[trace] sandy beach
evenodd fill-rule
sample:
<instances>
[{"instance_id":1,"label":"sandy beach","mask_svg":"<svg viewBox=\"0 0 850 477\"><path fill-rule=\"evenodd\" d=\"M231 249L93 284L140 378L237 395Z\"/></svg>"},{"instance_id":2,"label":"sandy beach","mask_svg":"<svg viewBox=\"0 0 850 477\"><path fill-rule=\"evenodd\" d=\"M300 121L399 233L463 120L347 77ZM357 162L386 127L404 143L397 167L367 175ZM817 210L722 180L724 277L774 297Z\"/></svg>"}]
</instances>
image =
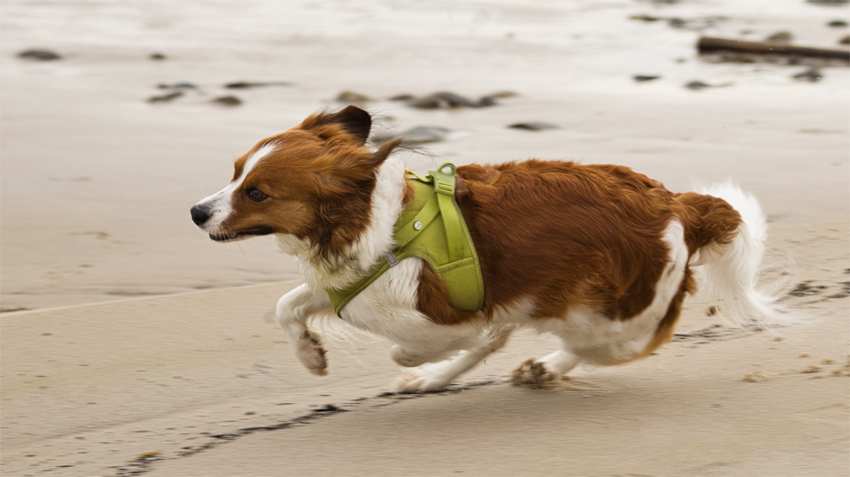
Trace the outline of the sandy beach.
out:
<instances>
[{"instance_id":1,"label":"sandy beach","mask_svg":"<svg viewBox=\"0 0 850 477\"><path fill-rule=\"evenodd\" d=\"M9 476L557 475L596 476L850 476L850 71L846 64L819 64L815 81L792 77L811 69L809 64L711 62L697 57L695 46L700 35L758 41L787 30L794 44L838 50L850 27L829 25L848 16L848 5L828 6L814 2L718 1L432 2L254 2L250 3L88 2L35 3L8 0L0 20L0 389L0 475ZM698 294L687 301L675 340L644 361L613 368L581 367L555 389L531 390L509 385L510 371L525 359L544 355L554 347L550 338L524 333L446 392L422 395L386 394L399 370L386 353L391 343L366 338L330 344L330 376L312 377L292 356L282 332L269 320L277 297L301 283L293 262L267 237L230 245L213 243L191 223L188 207L231 179L232 161L260 139L289 128L311 113L348 104L335 98L345 90L370 98L360 104L381 119L374 133L391 134L419 126L447 128L447 137L406 158L409 167L423 172L443 159L460 164L541 158L627 165L679 191L729 178L759 197L771 224L764 280L786 282L790 293L781 301L799 320L772 333L731 328L705 311L713 304ZM424 95L447 90L472 98L510 91L492 107L424 110L389 99L400 94ZM43 62L16 56L30 48L49 49L63 58ZM542 122L555 127L533 132L506 127L519 122ZM227 88L233 82L264 83L245 88ZM227 96L238 98L238 106L214 101ZM685 87L696 80L709 87Z\"/></svg>"}]
</instances>

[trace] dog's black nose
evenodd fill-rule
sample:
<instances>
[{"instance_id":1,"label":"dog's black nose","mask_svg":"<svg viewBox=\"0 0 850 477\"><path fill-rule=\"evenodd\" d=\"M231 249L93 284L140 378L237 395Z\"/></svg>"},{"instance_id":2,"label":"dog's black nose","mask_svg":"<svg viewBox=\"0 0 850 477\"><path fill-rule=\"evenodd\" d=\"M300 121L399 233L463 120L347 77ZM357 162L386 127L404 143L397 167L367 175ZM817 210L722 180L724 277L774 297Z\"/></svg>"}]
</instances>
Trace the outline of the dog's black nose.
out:
<instances>
[{"instance_id":1,"label":"dog's black nose","mask_svg":"<svg viewBox=\"0 0 850 477\"><path fill-rule=\"evenodd\" d=\"M191 215L193 221L196 225L201 226L210 218L210 214L204 209L196 205L190 209Z\"/></svg>"}]
</instances>

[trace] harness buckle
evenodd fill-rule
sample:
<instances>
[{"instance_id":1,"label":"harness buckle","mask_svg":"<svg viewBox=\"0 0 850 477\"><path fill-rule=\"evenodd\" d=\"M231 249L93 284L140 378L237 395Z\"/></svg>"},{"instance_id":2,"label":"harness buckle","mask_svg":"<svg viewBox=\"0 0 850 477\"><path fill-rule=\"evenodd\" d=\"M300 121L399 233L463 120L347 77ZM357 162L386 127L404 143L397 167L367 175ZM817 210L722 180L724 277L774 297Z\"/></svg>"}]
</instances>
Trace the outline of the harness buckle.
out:
<instances>
[{"instance_id":1,"label":"harness buckle","mask_svg":"<svg viewBox=\"0 0 850 477\"><path fill-rule=\"evenodd\" d=\"M433 178L436 193L452 196L454 195L455 187L455 166L451 163L445 163L436 170L429 171L429 175ZM448 168L450 172L445 172Z\"/></svg>"}]
</instances>

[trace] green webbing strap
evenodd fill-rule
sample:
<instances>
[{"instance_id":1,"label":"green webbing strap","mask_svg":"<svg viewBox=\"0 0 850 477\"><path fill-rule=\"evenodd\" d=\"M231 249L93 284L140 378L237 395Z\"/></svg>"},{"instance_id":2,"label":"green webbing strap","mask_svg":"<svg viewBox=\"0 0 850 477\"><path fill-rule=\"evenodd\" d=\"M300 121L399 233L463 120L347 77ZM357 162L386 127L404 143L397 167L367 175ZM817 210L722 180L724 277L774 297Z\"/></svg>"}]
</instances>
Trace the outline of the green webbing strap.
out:
<instances>
[{"instance_id":1,"label":"green webbing strap","mask_svg":"<svg viewBox=\"0 0 850 477\"><path fill-rule=\"evenodd\" d=\"M414 200L402 214L394 228L395 249L378 260L370 275L344 289L326 289L337 315L351 299L364 290L387 270L405 258L416 257L424 259L445 283L449 294L449 303L456 308L474 312L480 310L483 305L483 280L477 255L470 236L454 198L455 184L455 166L448 162L424 177L408 170L410 183L415 189Z\"/></svg>"},{"instance_id":2,"label":"green webbing strap","mask_svg":"<svg viewBox=\"0 0 850 477\"><path fill-rule=\"evenodd\" d=\"M449 251L450 261L454 262L463 258L463 246L465 238L460 223L457 211L454 204L455 178L455 165L448 163L443 165L435 171L429 171L434 180L440 212L443 216L443 221L445 225ZM445 172L446 169L450 169L450 172Z\"/></svg>"}]
</instances>

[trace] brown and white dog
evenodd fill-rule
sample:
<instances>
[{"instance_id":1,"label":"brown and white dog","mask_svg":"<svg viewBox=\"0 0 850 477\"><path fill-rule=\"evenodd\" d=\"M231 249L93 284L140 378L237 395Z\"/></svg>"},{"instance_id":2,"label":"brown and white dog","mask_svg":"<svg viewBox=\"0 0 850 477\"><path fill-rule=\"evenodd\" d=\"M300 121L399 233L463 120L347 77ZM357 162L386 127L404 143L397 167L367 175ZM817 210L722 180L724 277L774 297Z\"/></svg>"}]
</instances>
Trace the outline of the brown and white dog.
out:
<instances>
[{"instance_id":1,"label":"brown and white dog","mask_svg":"<svg viewBox=\"0 0 850 477\"><path fill-rule=\"evenodd\" d=\"M457 168L456 197L478 253L485 285L484 307L476 314L449 307L445 286L423 260L408 258L390 269L342 309L341 318L351 325L395 342L391 358L408 369L394 386L401 393L439 390L505 344L512 331L523 326L554 334L561 342L560 350L523 364L514 376L529 383L561 377L581 362L600 365L618 364L645 357L671 338L686 294L695 292L695 272L709 292L723 300L722 309L742 321L774 318L773 298L755 290L767 223L757 201L730 183L703 193L671 193L661 183L621 166L533 160L488 166L470 165ZM319 376L327 373L326 355L318 336L307 327L311 317L334 315L325 288L343 288L366 275L381 256L393 249L393 226L412 194L401 159L390 155L401 141L390 141L375 151L365 145L371 128L371 115L352 105L335 114L315 114L287 132L262 140L236 162L233 180L224 188L191 208L192 220L216 241L230 241L273 233L282 250L295 256L306 283L280 298L276 314L296 354L309 371Z\"/></svg>"}]
</instances>

